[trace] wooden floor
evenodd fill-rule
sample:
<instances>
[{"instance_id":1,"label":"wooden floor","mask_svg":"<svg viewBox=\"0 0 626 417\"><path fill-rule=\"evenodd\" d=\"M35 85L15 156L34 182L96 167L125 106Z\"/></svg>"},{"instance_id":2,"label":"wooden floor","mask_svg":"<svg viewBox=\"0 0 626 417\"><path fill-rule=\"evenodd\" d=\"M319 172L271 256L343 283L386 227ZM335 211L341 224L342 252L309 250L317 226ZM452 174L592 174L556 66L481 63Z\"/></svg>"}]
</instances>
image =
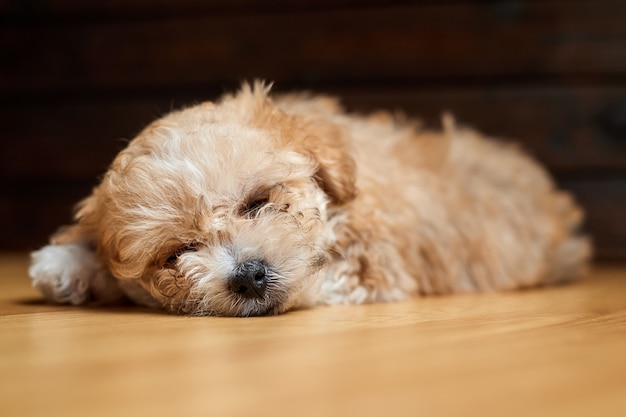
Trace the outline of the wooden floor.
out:
<instances>
[{"instance_id":1,"label":"wooden floor","mask_svg":"<svg viewBox=\"0 0 626 417\"><path fill-rule=\"evenodd\" d=\"M283 416L626 416L626 268L598 267L588 279L575 285L514 293L427 298L397 304L320 308L264 318L194 318L170 316L154 311L130 307L110 309L44 305L26 277L27 258L23 255L1 255L0 268L0 416Z\"/></svg>"}]
</instances>

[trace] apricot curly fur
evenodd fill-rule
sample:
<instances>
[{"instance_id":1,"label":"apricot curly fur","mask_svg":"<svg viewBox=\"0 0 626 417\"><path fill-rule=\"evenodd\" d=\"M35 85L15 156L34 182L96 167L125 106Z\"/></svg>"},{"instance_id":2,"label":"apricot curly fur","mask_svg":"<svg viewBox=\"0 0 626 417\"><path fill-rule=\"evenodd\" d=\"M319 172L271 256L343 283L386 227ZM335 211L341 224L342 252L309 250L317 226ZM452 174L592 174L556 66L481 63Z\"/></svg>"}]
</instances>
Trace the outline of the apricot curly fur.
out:
<instances>
[{"instance_id":1,"label":"apricot curly fur","mask_svg":"<svg viewBox=\"0 0 626 417\"><path fill-rule=\"evenodd\" d=\"M179 314L244 316L282 313L292 308L320 304L353 304L401 300L415 295L504 290L573 280L584 274L591 252L590 239L577 233L584 215L568 193L558 190L546 171L516 146L486 138L471 129L457 128L451 116L445 115L443 132L424 131L412 120L401 120L383 112L365 116L345 113L335 99L303 93L271 97L268 86L258 81L215 103L206 103L171 113L151 124L117 156L98 187L78 207L75 224L60 230L46 247L34 253L30 271L34 283L51 301L81 304L94 299L109 302L124 297ZM240 265L254 261L264 264L264 291L257 297L243 297L228 285Z\"/></svg>"}]
</instances>

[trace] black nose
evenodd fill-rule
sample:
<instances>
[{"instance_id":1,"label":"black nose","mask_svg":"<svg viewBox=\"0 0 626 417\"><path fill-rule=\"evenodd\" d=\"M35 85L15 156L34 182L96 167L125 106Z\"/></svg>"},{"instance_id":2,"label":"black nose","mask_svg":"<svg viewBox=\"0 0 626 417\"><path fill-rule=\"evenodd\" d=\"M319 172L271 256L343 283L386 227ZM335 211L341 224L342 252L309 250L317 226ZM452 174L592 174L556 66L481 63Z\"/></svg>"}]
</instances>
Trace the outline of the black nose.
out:
<instances>
[{"instance_id":1,"label":"black nose","mask_svg":"<svg viewBox=\"0 0 626 417\"><path fill-rule=\"evenodd\" d=\"M229 284L231 291L240 295L246 298L257 298L262 299L264 296L267 284L267 267L263 262L256 260L252 260L240 264L233 275L230 279Z\"/></svg>"}]
</instances>

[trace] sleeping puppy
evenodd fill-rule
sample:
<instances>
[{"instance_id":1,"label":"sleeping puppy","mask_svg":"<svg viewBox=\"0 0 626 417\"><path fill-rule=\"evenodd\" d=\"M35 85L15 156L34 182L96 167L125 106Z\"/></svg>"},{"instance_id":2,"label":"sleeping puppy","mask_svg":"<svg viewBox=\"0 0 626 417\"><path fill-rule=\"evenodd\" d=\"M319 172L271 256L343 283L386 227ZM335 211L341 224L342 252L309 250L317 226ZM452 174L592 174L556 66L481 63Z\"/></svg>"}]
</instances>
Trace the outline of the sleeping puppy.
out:
<instances>
[{"instance_id":1,"label":"sleeping puppy","mask_svg":"<svg viewBox=\"0 0 626 417\"><path fill-rule=\"evenodd\" d=\"M456 129L448 116L442 133L422 131L414 123L396 120L385 112L365 117L345 113L334 99L300 94L271 97L267 86L258 82L214 103L206 103L167 115L148 126L115 159L99 186L78 205L74 224L61 229L43 249L33 253L30 272L34 285L51 301L70 304L111 303L124 298L179 314L200 315L250 316L282 313L292 308L323 304L356 304L402 300L416 295L503 290L574 280L584 272L590 256L589 239L576 233L584 216L568 194L558 190L545 171L515 147L492 141L468 129Z\"/></svg>"}]
</instances>

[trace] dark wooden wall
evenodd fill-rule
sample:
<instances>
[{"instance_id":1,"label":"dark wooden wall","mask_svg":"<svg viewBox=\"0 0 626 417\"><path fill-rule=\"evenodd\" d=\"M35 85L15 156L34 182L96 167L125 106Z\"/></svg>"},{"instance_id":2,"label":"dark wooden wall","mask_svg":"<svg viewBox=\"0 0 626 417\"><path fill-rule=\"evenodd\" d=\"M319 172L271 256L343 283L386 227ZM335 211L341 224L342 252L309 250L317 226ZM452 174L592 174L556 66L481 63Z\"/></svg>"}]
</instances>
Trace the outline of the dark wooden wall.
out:
<instances>
[{"instance_id":1,"label":"dark wooden wall","mask_svg":"<svg viewBox=\"0 0 626 417\"><path fill-rule=\"evenodd\" d=\"M239 85L240 80L258 77L275 81L277 90L302 88L340 94L350 109L401 108L435 126L442 111L451 110L462 123L472 125L491 135L517 139L548 166L562 185L575 192L588 211L588 228L595 237L598 256L604 259L626 259L626 1L512 1L250 0L90 0L5 0L0 2L0 90L1 138L0 249L29 249L40 246L58 225L69 221L73 203L88 193L117 151L147 123L172 108L212 98Z\"/></svg>"}]
</instances>

